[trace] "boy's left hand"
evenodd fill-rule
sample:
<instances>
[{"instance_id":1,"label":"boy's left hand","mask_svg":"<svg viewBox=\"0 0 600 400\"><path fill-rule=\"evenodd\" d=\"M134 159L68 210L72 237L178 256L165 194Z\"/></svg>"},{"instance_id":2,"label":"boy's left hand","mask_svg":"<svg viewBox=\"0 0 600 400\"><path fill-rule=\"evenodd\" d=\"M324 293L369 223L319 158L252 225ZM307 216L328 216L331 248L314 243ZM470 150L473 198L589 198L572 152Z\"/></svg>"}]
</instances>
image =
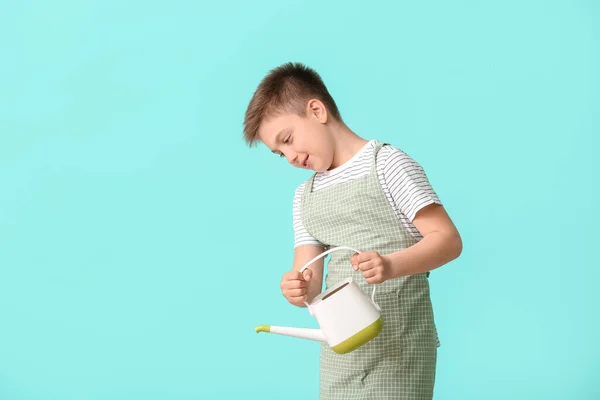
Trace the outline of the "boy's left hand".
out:
<instances>
[{"instance_id":1,"label":"boy's left hand","mask_svg":"<svg viewBox=\"0 0 600 400\"><path fill-rule=\"evenodd\" d=\"M355 253L350 259L355 271L361 269L363 276L369 284L381 283L391 278L391 261L386 257L381 255L377 252L363 252L359 253Z\"/></svg>"}]
</instances>

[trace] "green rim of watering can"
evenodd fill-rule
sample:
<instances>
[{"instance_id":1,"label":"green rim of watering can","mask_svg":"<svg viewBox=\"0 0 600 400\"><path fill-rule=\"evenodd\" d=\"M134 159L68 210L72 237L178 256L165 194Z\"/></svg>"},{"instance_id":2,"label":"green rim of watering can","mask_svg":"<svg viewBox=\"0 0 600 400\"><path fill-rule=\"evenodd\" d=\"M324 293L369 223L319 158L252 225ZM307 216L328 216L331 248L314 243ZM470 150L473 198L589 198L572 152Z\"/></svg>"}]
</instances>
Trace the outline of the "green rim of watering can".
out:
<instances>
[{"instance_id":1,"label":"green rim of watering can","mask_svg":"<svg viewBox=\"0 0 600 400\"><path fill-rule=\"evenodd\" d=\"M333 351L339 354L343 354L348 353L356 349L369 341L377 336L381 332L383 324L381 316L380 318L370 325L360 331L349 338L338 344L331 347Z\"/></svg>"}]
</instances>

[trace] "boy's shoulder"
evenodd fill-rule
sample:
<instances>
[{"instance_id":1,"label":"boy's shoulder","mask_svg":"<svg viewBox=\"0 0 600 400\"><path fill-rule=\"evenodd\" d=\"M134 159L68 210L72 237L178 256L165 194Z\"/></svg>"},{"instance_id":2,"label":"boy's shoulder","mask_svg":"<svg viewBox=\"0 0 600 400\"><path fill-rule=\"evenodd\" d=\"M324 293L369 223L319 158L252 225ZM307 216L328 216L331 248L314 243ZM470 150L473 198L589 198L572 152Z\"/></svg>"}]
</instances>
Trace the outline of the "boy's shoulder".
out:
<instances>
[{"instance_id":1,"label":"boy's shoulder","mask_svg":"<svg viewBox=\"0 0 600 400\"><path fill-rule=\"evenodd\" d=\"M381 147L380 154L386 155L394 154L403 155L407 155L405 151L400 147L391 143L387 142L383 142Z\"/></svg>"},{"instance_id":2,"label":"boy's shoulder","mask_svg":"<svg viewBox=\"0 0 600 400\"><path fill-rule=\"evenodd\" d=\"M400 147L389 143L385 142L380 151L378 155L378 162L386 165L393 164L402 164L406 163L415 164L416 162L407 152Z\"/></svg>"}]
</instances>

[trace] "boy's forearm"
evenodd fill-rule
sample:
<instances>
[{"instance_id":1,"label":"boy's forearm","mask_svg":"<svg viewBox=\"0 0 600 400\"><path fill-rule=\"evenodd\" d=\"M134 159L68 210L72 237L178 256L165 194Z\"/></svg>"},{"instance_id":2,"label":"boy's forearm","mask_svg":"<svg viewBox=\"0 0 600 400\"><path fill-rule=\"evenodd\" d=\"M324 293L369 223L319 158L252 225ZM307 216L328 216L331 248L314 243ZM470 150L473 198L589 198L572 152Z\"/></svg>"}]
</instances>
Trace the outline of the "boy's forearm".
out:
<instances>
[{"instance_id":1,"label":"boy's forearm","mask_svg":"<svg viewBox=\"0 0 600 400\"><path fill-rule=\"evenodd\" d=\"M389 254L385 256L390 263L392 278L427 272L437 268L453 260L459 256L462 250L462 242L459 235L448 234L444 232L432 232L412 246L397 252Z\"/></svg>"}]
</instances>

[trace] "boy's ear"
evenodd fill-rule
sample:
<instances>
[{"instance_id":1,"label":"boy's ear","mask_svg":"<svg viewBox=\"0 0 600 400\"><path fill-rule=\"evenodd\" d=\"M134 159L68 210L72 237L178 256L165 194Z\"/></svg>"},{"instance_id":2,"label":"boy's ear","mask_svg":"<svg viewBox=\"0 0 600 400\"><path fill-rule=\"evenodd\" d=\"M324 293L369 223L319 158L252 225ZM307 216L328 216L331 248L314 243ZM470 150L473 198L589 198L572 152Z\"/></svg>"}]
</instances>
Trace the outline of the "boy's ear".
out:
<instances>
[{"instance_id":1,"label":"boy's ear","mask_svg":"<svg viewBox=\"0 0 600 400\"><path fill-rule=\"evenodd\" d=\"M316 99L310 99L307 105L307 115L312 118L316 118L319 122L324 123L327 121L327 110L324 104L320 100Z\"/></svg>"}]
</instances>

